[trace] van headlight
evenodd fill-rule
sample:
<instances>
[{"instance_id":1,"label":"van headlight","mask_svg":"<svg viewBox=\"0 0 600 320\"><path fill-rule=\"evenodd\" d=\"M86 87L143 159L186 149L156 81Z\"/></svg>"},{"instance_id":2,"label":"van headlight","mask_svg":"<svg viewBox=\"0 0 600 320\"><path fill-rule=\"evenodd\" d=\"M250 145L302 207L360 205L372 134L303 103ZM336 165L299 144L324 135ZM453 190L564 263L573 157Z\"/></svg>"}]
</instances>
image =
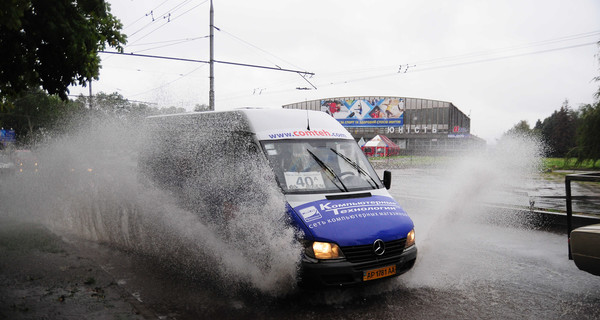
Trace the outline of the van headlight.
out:
<instances>
[{"instance_id":1,"label":"van headlight","mask_svg":"<svg viewBox=\"0 0 600 320\"><path fill-rule=\"evenodd\" d=\"M334 259L343 258L344 256L341 250L337 244L333 243L325 242L320 242L316 241L311 243L312 245L307 246L307 254L317 259Z\"/></svg>"},{"instance_id":2,"label":"van headlight","mask_svg":"<svg viewBox=\"0 0 600 320\"><path fill-rule=\"evenodd\" d=\"M413 228L407 235L405 247L407 248L414 245L415 243L415 232Z\"/></svg>"}]
</instances>

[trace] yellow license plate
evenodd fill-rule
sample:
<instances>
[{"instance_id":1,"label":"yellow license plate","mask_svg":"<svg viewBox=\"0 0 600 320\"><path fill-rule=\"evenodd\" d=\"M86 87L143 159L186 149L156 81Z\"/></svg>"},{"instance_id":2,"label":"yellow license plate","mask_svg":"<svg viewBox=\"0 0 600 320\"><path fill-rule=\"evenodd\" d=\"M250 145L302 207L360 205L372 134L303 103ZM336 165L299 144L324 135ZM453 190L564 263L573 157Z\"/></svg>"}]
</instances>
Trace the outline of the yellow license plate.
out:
<instances>
[{"instance_id":1,"label":"yellow license plate","mask_svg":"<svg viewBox=\"0 0 600 320\"><path fill-rule=\"evenodd\" d=\"M377 279L394 275L396 274L396 265L390 265L392 266L388 266L376 269L368 270L363 272L363 281L365 281Z\"/></svg>"}]
</instances>

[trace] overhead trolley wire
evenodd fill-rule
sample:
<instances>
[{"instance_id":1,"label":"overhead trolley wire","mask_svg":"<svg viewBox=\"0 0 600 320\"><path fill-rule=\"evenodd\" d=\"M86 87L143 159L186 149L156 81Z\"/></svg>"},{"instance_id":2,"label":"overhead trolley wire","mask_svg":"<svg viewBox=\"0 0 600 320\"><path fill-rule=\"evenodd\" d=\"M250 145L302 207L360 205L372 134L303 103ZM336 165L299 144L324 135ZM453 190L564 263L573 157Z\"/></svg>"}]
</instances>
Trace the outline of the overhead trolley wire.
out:
<instances>
[{"instance_id":1,"label":"overhead trolley wire","mask_svg":"<svg viewBox=\"0 0 600 320\"><path fill-rule=\"evenodd\" d=\"M407 64L406 65L412 66L409 73L430 71L434 70L495 61L526 56L570 49L598 44L597 41L583 43L553 48L521 53L499 56L492 56L488 58L474 59L473 58L484 56L486 52L488 56L496 54L500 52L505 52L509 49L538 47L553 43L557 43L584 38L600 34L600 31L589 32L541 41L495 50L481 51L457 56L436 58ZM325 87L372 80L382 78L398 76L398 71L389 72L368 76L336 81L322 81L316 84L316 87ZM397 68L397 65L395 66L368 68L359 69L358 73L364 73L373 70L380 70L384 69ZM273 94L294 91L297 89L289 89L285 90L264 90L265 94ZM221 100L229 100L244 97L238 94L238 96L221 98ZM466 57L470 58L466 61L459 62ZM436 62L447 62L436 66ZM343 71L341 74L347 73Z\"/></svg>"},{"instance_id":2,"label":"overhead trolley wire","mask_svg":"<svg viewBox=\"0 0 600 320\"><path fill-rule=\"evenodd\" d=\"M151 13L155 10L157 9L170 0L166 0L154 8L149 12L144 14L139 18L133 22L123 28L125 29L129 28L136 24L138 22L145 18Z\"/></svg>"},{"instance_id":3,"label":"overhead trolley wire","mask_svg":"<svg viewBox=\"0 0 600 320\"><path fill-rule=\"evenodd\" d=\"M296 68L300 69L304 69L289 62L267 51L236 36L226 31L221 28L214 28L218 31L222 32L239 41L259 51L277 59ZM316 89L318 88L311 82L307 76L308 75L312 76L314 74L307 73L301 74L303 73L298 73L299 76L313 88ZM269 59L267 59L271 64L275 65L278 69L283 69L278 65Z\"/></svg>"},{"instance_id":4,"label":"overhead trolley wire","mask_svg":"<svg viewBox=\"0 0 600 320\"><path fill-rule=\"evenodd\" d=\"M172 46L193 41L201 39L205 39L210 37L208 36L201 36L203 37L198 37L182 40L177 40L179 41L173 43L165 44L158 46L138 50L134 53L138 53L152 50L165 47ZM168 42L172 42L174 41L170 41Z\"/></svg>"},{"instance_id":5,"label":"overhead trolley wire","mask_svg":"<svg viewBox=\"0 0 600 320\"><path fill-rule=\"evenodd\" d=\"M131 45L145 38L159 29L160 29L171 22L190 12L196 8L209 1L206 0L190 8L177 16L172 17L171 14L175 13L178 10L182 8L182 6L186 4L192 0L186 0L181 3L173 8L167 11L165 14L161 14L161 20L156 19L146 25L137 31L129 35L130 37L133 36L152 24L156 21L164 21L168 14L168 19L166 23L164 23L151 31L138 38L129 45Z\"/></svg>"},{"instance_id":6,"label":"overhead trolley wire","mask_svg":"<svg viewBox=\"0 0 600 320\"><path fill-rule=\"evenodd\" d=\"M155 18L154 16L154 12L155 8L148 13L145 14L145 17L148 17L150 14L151 20L151 21L137 30L130 34L129 35L129 36L133 36L146 28L156 22L161 20ZM165 11L165 13L161 13L156 15L158 17L162 17L190 1L192 0L185 0L174 7ZM166 1L162 3L164 4Z\"/></svg>"},{"instance_id":7,"label":"overhead trolley wire","mask_svg":"<svg viewBox=\"0 0 600 320\"><path fill-rule=\"evenodd\" d=\"M130 53L125 53L106 51L97 51L100 53L119 55L136 57L153 58L169 60L188 62L202 63L207 64L211 62L204 60L182 58L172 57L153 55L140 54ZM232 65L249 67L265 69L295 73L307 75L314 75L314 73L303 71L281 68L249 64L216 60L212 60L216 63Z\"/></svg>"},{"instance_id":8,"label":"overhead trolley wire","mask_svg":"<svg viewBox=\"0 0 600 320\"><path fill-rule=\"evenodd\" d=\"M473 64L482 63L513 58L556 51L564 50L597 44L599 42L590 42L555 48L525 53L516 54L485 59L473 60L449 64L445 64L423 68L419 68L420 65L416 64L411 70L410 73L429 71L439 69L454 67ZM397 71L388 73L359 78L340 81L327 83L318 85L321 87L335 85L345 84L353 82L360 82L379 78L390 77L398 75Z\"/></svg>"},{"instance_id":9,"label":"overhead trolley wire","mask_svg":"<svg viewBox=\"0 0 600 320\"><path fill-rule=\"evenodd\" d=\"M590 42L561 47L536 51L505 56L495 57L484 59L470 61L462 62L434 67L427 68L423 69L415 70L415 72L421 71L425 71L443 68L452 67L471 64L487 62L506 59L524 56L537 54L550 52L563 50L575 48L597 44L597 42L593 41L595 42Z\"/></svg>"},{"instance_id":10,"label":"overhead trolley wire","mask_svg":"<svg viewBox=\"0 0 600 320\"><path fill-rule=\"evenodd\" d=\"M491 56L496 56L496 58L482 59L476 61L484 62L490 59L503 59L503 57L508 57L547 52L571 48L571 46L557 48L553 48L541 51L516 53L506 56L506 55L498 57L498 54L523 49L544 46L557 43L570 41L600 35L600 30L593 31L535 42L495 49L472 52L459 55L434 58L406 63L401 64L403 73L406 72L406 66L410 66L409 70L413 72L427 66L431 65L442 64L440 67L445 67L448 63L463 60L461 63L471 63L476 57ZM354 74L374 72L379 71L383 72L386 70L397 70L388 74L392 75L398 73L399 64L395 65L381 66L368 68L364 68L353 70L345 70L328 74L320 73L320 77L327 76L341 76L345 74L350 75ZM583 46L592 44L593 43L576 44L575 46ZM428 70L438 67L429 67Z\"/></svg>"},{"instance_id":11,"label":"overhead trolley wire","mask_svg":"<svg viewBox=\"0 0 600 320\"><path fill-rule=\"evenodd\" d=\"M175 20L188 13L194 9L202 5L204 3L201 3L191 8L178 16L171 18L169 18L169 21L159 26L153 30L146 34L142 36L133 42L134 43L141 40L145 38L159 29L167 25L171 22Z\"/></svg>"},{"instance_id":12,"label":"overhead trolley wire","mask_svg":"<svg viewBox=\"0 0 600 320\"><path fill-rule=\"evenodd\" d=\"M289 62L265 50L249 42L244 40L229 32L222 29L222 28L215 29L251 47L268 55L288 64L296 68L300 69L304 69ZM276 66L278 65L274 62L272 61L268 61Z\"/></svg>"},{"instance_id":13,"label":"overhead trolley wire","mask_svg":"<svg viewBox=\"0 0 600 320\"><path fill-rule=\"evenodd\" d=\"M175 82L176 82L204 67L205 67L205 65L201 65L187 73L182 75L174 80L171 81L163 84L157 87L145 91L130 95L132 97L138 96L149 92L155 91L158 89L169 86Z\"/></svg>"},{"instance_id":14,"label":"overhead trolley wire","mask_svg":"<svg viewBox=\"0 0 600 320\"><path fill-rule=\"evenodd\" d=\"M210 36L201 36L199 37L187 38L168 40L160 41L144 43L131 45L132 46L142 46L159 44L163 44L177 42L188 41L192 41L203 38L207 38Z\"/></svg>"},{"instance_id":15,"label":"overhead trolley wire","mask_svg":"<svg viewBox=\"0 0 600 320\"><path fill-rule=\"evenodd\" d=\"M523 49L548 45L563 42L596 36L600 35L600 30L593 31L555 38L523 44L506 47L502 48L487 50L473 52L454 56L437 58L426 60L413 62L412 64L424 64L458 60L466 58L470 58L487 55L491 55Z\"/></svg>"}]
</instances>

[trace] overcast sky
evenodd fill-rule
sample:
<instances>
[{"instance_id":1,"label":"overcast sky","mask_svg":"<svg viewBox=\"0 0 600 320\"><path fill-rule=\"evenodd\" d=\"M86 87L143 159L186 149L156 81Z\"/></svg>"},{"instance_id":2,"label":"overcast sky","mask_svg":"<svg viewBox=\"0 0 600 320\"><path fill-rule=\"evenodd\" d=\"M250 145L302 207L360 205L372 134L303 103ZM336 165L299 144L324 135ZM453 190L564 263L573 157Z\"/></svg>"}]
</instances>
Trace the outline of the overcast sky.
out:
<instances>
[{"instance_id":1,"label":"overcast sky","mask_svg":"<svg viewBox=\"0 0 600 320\"><path fill-rule=\"evenodd\" d=\"M536 120L546 118L567 99L574 109L593 101L593 95L600 85L592 79L600 74L598 60L600 33L600 0L562 0L456 1L438 0L434 1L276 0L214 0L215 38L215 59L219 60L300 70L316 74L307 81L294 73L219 64L215 65L215 110L226 110L243 106L275 107L300 101L345 96L400 96L450 101L471 118L471 132L492 143L520 120L526 120L533 126ZM209 60L209 0L110 0L112 13L120 19L128 36L125 52L201 60ZM92 84L93 92L118 92L128 99L191 109L197 104L208 104L209 68L207 64L101 54L102 68L99 81ZM88 94L88 88L72 87L71 94Z\"/></svg>"}]
</instances>

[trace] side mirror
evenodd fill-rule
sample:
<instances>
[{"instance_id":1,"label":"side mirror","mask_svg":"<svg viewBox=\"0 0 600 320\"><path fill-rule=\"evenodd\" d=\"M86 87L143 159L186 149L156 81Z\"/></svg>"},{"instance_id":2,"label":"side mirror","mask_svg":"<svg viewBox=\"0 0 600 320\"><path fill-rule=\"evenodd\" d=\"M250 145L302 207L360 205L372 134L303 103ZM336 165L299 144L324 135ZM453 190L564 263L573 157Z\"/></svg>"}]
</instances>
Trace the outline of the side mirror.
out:
<instances>
[{"instance_id":1,"label":"side mirror","mask_svg":"<svg viewBox=\"0 0 600 320\"><path fill-rule=\"evenodd\" d=\"M392 181L392 175L391 171L385 170L383 174L384 178L383 179L383 183L386 189L390 189Z\"/></svg>"}]
</instances>

